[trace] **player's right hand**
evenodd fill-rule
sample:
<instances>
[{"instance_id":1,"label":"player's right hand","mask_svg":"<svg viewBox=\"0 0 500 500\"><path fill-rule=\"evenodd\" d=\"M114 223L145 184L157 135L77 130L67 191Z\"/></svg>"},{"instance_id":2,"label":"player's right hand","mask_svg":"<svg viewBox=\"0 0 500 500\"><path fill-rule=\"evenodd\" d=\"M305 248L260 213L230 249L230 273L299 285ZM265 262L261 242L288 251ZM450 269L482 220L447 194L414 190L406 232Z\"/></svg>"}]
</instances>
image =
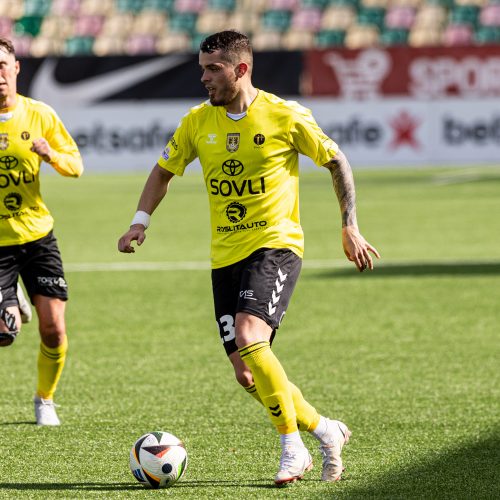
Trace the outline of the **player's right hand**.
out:
<instances>
[{"instance_id":1,"label":"player's right hand","mask_svg":"<svg viewBox=\"0 0 500 500\"><path fill-rule=\"evenodd\" d=\"M145 231L145 227L141 224L133 224L130 228L118 241L118 251L125 253L135 253L135 248L130 244L134 241L137 241L138 246L142 245L146 237Z\"/></svg>"}]
</instances>

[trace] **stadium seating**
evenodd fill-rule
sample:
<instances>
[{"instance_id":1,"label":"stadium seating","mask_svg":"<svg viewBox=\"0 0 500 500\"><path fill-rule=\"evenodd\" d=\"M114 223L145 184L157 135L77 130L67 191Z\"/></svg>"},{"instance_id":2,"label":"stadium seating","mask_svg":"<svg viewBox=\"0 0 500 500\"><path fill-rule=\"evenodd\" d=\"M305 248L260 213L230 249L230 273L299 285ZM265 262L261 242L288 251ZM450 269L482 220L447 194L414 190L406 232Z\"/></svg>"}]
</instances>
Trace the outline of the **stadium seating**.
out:
<instances>
[{"instance_id":1,"label":"stadium seating","mask_svg":"<svg viewBox=\"0 0 500 500\"><path fill-rule=\"evenodd\" d=\"M196 33L203 34L212 33L223 30L227 27L228 18L228 14L224 11L212 10L207 10L199 15L196 22Z\"/></svg>"},{"instance_id":2,"label":"stadium seating","mask_svg":"<svg viewBox=\"0 0 500 500\"><path fill-rule=\"evenodd\" d=\"M180 32L175 33L171 33L161 36L156 42L156 49L158 54L164 54L174 52L181 52L188 51L192 50L192 40L190 35L186 33Z\"/></svg>"},{"instance_id":3,"label":"stadium seating","mask_svg":"<svg viewBox=\"0 0 500 500\"><path fill-rule=\"evenodd\" d=\"M387 28L381 33L380 38L380 42L385 46L407 45L409 32L407 29L401 28Z\"/></svg>"},{"instance_id":4,"label":"stadium seating","mask_svg":"<svg viewBox=\"0 0 500 500\"><path fill-rule=\"evenodd\" d=\"M51 5L51 0L24 0L24 15L29 16L38 16L43 17L49 13Z\"/></svg>"},{"instance_id":5,"label":"stadium seating","mask_svg":"<svg viewBox=\"0 0 500 500\"><path fill-rule=\"evenodd\" d=\"M396 29L409 30L412 26L414 22L415 18L415 11L412 7L408 6L400 5L394 5L389 8L386 12L384 22L385 28L390 29Z\"/></svg>"},{"instance_id":6,"label":"stadium seating","mask_svg":"<svg viewBox=\"0 0 500 500\"><path fill-rule=\"evenodd\" d=\"M11 37L12 35L13 24L13 20L8 17L2 16L0 18L0 34L1 32L4 37Z\"/></svg>"},{"instance_id":7,"label":"stadium seating","mask_svg":"<svg viewBox=\"0 0 500 500\"><path fill-rule=\"evenodd\" d=\"M320 48L331 47L340 47L344 46L345 30L339 29L332 29L330 30L322 30L318 32L315 38L316 47Z\"/></svg>"},{"instance_id":8,"label":"stadium seating","mask_svg":"<svg viewBox=\"0 0 500 500\"><path fill-rule=\"evenodd\" d=\"M445 29L443 33L442 40L442 44L446 46L459 46L468 45L471 43L473 35L472 27L467 24L449 24Z\"/></svg>"},{"instance_id":9,"label":"stadium seating","mask_svg":"<svg viewBox=\"0 0 500 500\"><path fill-rule=\"evenodd\" d=\"M373 24L359 24L351 27L346 33L344 41L344 46L350 49L358 49L375 45L379 42L379 30L377 26Z\"/></svg>"},{"instance_id":10,"label":"stadium seating","mask_svg":"<svg viewBox=\"0 0 500 500\"><path fill-rule=\"evenodd\" d=\"M304 50L309 49L315 46L315 40L313 32L309 31L300 30L295 30L291 29L286 32L283 36L281 40L281 48L288 50Z\"/></svg>"},{"instance_id":11,"label":"stadium seating","mask_svg":"<svg viewBox=\"0 0 500 500\"><path fill-rule=\"evenodd\" d=\"M480 25L485 26L493 26L500 27L500 2L496 4L487 5L482 9L479 15L479 19Z\"/></svg>"},{"instance_id":12,"label":"stadium seating","mask_svg":"<svg viewBox=\"0 0 500 500\"><path fill-rule=\"evenodd\" d=\"M149 34L141 33L130 35L126 40L124 46L124 50L127 55L154 55L156 52L156 41L154 36Z\"/></svg>"},{"instance_id":13,"label":"stadium seating","mask_svg":"<svg viewBox=\"0 0 500 500\"><path fill-rule=\"evenodd\" d=\"M357 13L354 7L350 5L333 5L326 9L323 15L321 25L322 30L339 30L346 31L355 21Z\"/></svg>"},{"instance_id":14,"label":"stadium seating","mask_svg":"<svg viewBox=\"0 0 500 500\"><path fill-rule=\"evenodd\" d=\"M64 50L64 56L85 55L89 55L93 54L93 48L94 38L89 36L74 36L76 37L71 37L66 40Z\"/></svg>"},{"instance_id":15,"label":"stadium seating","mask_svg":"<svg viewBox=\"0 0 500 500\"><path fill-rule=\"evenodd\" d=\"M79 14L81 5L80 0L53 0L50 11L51 15L71 17Z\"/></svg>"},{"instance_id":16,"label":"stadium seating","mask_svg":"<svg viewBox=\"0 0 500 500\"><path fill-rule=\"evenodd\" d=\"M103 25L105 20L103 16L95 15L82 15L75 18L74 23L74 36L89 37L96 37L102 30Z\"/></svg>"},{"instance_id":17,"label":"stadium seating","mask_svg":"<svg viewBox=\"0 0 500 500\"><path fill-rule=\"evenodd\" d=\"M115 9L115 5L114 0L81 0L80 8L76 12L68 11L66 15L75 15L79 13L89 15L97 15L108 16L112 14ZM67 2L71 2L75 0L61 0Z\"/></svg>"},{"instance_id":18,"label":"stadium seating","mask_svg":"<svg viewBox=\"0 0 500 500\"><path fill-rule=\"evenodd\" d=\"M281 33L277 31L258 31L253 38L253 46L255 50L270 50L281 49Z\"/></svg>"},{"instance_id":19,"label":"stadium seating","mask_svg":"<svg viewBox=\"0 0 500 500\"><path fill-rule=\"evenodd\" d=\"M312 48L341 47L355 48L402 45L418 47L438 45L447 46L493 44L500 44L500 0L2 0L0 4L0 32L14 41L19 55L39 57L53 55L161 54L182 51L197 51L201 40L209 33L231 28L250 34L255 50L302 50Z\"/></svg>"},{"instance_id":20,"label":"stadium seating","mask_svg":"<svg viewBox=\"0 0 500 500\"><path fill-rule=\"evenodd\" d=\"M65 50L65 45L62 39L55 38L42 36L39 36L32 40L30 47L30 54L35 57L45 57L51 55L55 55L59 56L64 54Z\"/></svg>"}]
</instances>

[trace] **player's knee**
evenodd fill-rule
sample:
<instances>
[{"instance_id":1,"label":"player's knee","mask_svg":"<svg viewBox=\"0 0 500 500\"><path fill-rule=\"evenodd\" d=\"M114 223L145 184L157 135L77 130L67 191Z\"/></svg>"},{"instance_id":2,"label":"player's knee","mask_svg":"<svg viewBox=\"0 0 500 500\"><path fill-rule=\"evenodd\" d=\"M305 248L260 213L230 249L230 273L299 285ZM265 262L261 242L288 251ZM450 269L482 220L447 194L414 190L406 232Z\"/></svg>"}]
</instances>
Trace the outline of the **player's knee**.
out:
<instances>
[{"instance_id":1,"label":"player's knee","mask_svg":"<svg viewBox=\"0 0 500 500\"><path fill-rule=\"evenodd\" d=\"M19 331L15 314L11 312L6 309L0 309L0 317L6 327L6 331L0 332L0 347L5 347L11 345L14 341L18 335Z\"/></svg>"},{"instance_id":2,"label":"player's knee","mask_svg":"<svg viewBox=\"0 0 500 500\"><path fill-rule=\"evenodd\" d=\"M47 322L49 323L40 324L40 334L42 341L47 347L54 348L59 346L64 342L65 334L65 329L64 325L59 322Z\"/></svg>"},{"instance_id":3,"label":"player's knee","mask_svg":"<svg viewBox=\"0 0 500 500\"><path fill-rule=\"evenodd\" d=\"M41 339L44 345L50 348L54 348L58 347L64 343L65 336L62 332L52 331L47 332L41 332Z\"/></svg>"}]
</instances>

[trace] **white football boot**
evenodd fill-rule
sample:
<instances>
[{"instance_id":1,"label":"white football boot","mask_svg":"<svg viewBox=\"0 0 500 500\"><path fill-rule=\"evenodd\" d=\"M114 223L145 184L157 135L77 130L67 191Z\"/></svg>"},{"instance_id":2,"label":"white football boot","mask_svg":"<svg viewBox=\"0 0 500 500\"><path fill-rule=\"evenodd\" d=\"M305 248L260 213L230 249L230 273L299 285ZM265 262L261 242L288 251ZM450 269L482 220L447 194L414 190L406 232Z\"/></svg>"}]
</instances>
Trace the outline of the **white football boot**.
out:
<instances>
[{"instance_id":1,"label":"white football boot","mask_svg":"<svg viewBox=\"0 0 500 500\"><path fill-rule=\"evenodd\" d=\"M36 395L34 398L34 406L36 421L37 425L42 426L60 426L60 421L57 415L55 408L57 406L52 400L44 399Z\"/></svg>"},{"instance_id":2,"label":"white football boot","mask_svg":"<svg viewBox=\"0 0 500 500\"><path fill-rule=\"evenodd\" d=\"M303 446L287 445L283 447L280 462L280 468L275 478L275 484L279 486L283 486L287 484L292 483L303 478L305 472L311 470L313 466L311 456L308 450Z\"/></svg>"},{"instance_id":3,"label":"white football boot","mask_svg":"<svg viewBox=\"0 0 500 500\"><path fill-rule=\"evenodd\" d=\"M27 323L31 321L32 317L32 309L30 304L27 300L25 296L22 287L18 281L17 288L17 297L19 304L19 308L21 316L22 323Z\"/></svg>"},{"instance_id":4,"label":"white football boot","mask_svg":"<svg viewBox=\"0 0 500 500\"><path fill-rule=\"evenodd\" d=\"M341 457L342 447L348 443L351 433L345 424L339 421L327 419L327 423L328 427L327 434L322 440L322 444L319 448L323 458L322 480L332 482L340 480L344 470Z\"/></svg>"}]
</instances>

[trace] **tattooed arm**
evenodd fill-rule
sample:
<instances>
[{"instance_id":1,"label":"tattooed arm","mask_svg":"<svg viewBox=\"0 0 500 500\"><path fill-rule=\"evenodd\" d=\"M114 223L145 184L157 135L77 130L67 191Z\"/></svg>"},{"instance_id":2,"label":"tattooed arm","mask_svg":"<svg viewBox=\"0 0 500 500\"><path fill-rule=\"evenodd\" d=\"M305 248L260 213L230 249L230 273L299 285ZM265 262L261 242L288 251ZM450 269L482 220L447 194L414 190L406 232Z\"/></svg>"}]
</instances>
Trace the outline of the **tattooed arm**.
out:
<instances>
[{"instance_id":1,"label":"tattooed arm","mask_svg":"<svg viewBox=\"0 0 500 500\"><path fill-rule=\"evenodd\" d=\"M333 185L340 207L342 222L342 240L344 252L349 260L354 262L360 272L364 271L366 268L373 269L373 260L369 252L371 252L378 258L380 258L378 251L363 238L359 231L357 222L356 211L356 201L354 180L351 167L345 155L339 150L335 157L323 166L329 169L332 177Z\"/></svg>"},{"instance_id":2,"label":"tattooed arm","mask_svg":"<svg viewBox=\"0 0 500 500\"><path fill-rule=\"evenodd\" d=\"M355 199L355 189L353 176L351 167L345 155L339 150L336 156L323 166L329 169L332 177L334 189L340 206L342 221L342 227L351 226L357 226Z\"/></svg>"}]
</instances>

